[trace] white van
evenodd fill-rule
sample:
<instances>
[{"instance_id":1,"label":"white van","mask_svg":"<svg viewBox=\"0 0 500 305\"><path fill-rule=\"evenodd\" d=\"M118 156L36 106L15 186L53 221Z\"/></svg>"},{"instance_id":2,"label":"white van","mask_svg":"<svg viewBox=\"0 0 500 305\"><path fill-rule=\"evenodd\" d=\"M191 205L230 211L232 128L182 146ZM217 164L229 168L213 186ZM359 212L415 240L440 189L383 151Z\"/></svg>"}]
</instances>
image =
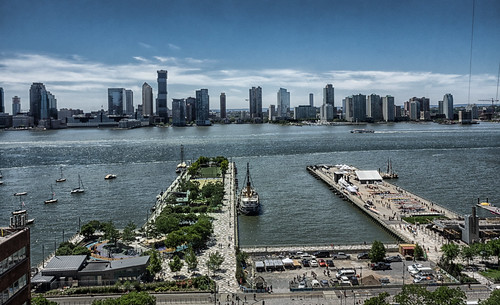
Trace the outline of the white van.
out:
<instances>
[{"instance_id":1,"label":"white van","mask_svg":"<svg viewBox=\"0 0 500 305\"><path fill-rule=\"evenodd\" d=\"M409 272L411 275L411 276L415 277L417 274L430 273L428 272L432 273L432 271L433 271L431 267L419 267L414 269Z\"/></svg>"},{"instance_id":2,"label":"white van","mask_svg":"<svg viewBox=\"0 0 500 305\"><path fill-rule=\"evenodd\" d=\"M342 276L345 276L349 278L353 276L356 276L356 271L353 269L340 269L336 274L337 279L341 279Z\"/></svg>"}]
</instances>

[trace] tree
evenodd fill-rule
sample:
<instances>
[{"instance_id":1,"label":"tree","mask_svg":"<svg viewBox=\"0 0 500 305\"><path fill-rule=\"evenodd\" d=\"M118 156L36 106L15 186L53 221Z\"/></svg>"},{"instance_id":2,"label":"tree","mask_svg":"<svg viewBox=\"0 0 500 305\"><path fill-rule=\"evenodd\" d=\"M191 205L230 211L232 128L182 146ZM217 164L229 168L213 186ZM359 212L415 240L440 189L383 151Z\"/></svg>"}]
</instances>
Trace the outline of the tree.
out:
<instances>
[{"instance_id":1,"label":"tree","mask_svg":"<svg viewBox=\"0 0 500 305\"><path fill-rule=\"evenodd\" d=\"M57 305L58 303L49 300L41 296L38 296L31 298L31 304L34 305Z\"/></svg>"},{"instance_id":2,"label":"tree","mask_svg":"<svg viewBox=\"0 0 500 305\"><path fill-rule=\"evenodd\" d=\"M55 256L61 256L72 255L73 251L74 250L70 247L65 245L66 246L60 247L56 250Z\"/></svg>"},{"instance_id":3,"label":"tree","mask_svg":"<svg viewBox=\"0 0 500 305\"><path fill-rule=\"evenodd\" d=\"M442 286L431 293L431 300L429 305L460 305L465 304L467 298L465 292L458 287L454 288L450 288L446 286Z\"/></svg>"},{"instance_id":4,"label":"tree","mask_svg":"<svg viewBox=\"0 0 500 305\"><path fill-rule=\"evenodd\" d=\"M431 300L431 292L427 291L425 287L423 287L416 285L404 285L400 293L394 296L394 301L402 305L413 305L430 304Z\"/></svg>"},{"instance_id":5,"label":"tree","mask_svg":"<svg viewBox=\"0 0 500 305\"><path fill-rule=\"evenodd\" d=\"M486 300L479 302L480 305L495 305L500 304L500 290L494 290Z\"/></svg>"},{"instance_id":6,"label":"tree","mask_svg":"<svg viewBox=\"0 0 500 305\"><path fill-rule=\"evenodd\" d=\"M80 233L84 236L85 239L91 239L94 234L96 230L96 229L91 223L87 223L81 227Z\"/></svg>"},{"instance_id":7,"label":"tree","mask_svg":"<svg viewBox=\"0 0 500 305\"><path fill-rule=\"evenodd\" d=\"M166 216L162 215L156 220L155 225L159 232L163 233L164 234L168 234L179 229L179 224L180 220L179 219L175 214Z\"/></svg>"},{"instance_id":8,"label":"tree","mask_svg":"<svg viewBox=\"0 0 500 305\"><path fill-rule=\"evenodd\" d=\"M135 235L136 237L135 231L136 227L134 223L130 221L124 229L122 235L122 240L126 242L131 242L135 240Z\"/></svg>"},{"instance_id":9,"label":"tree","mask_svg":"<svg viewBox=\"0 0 500 305\"><path fill-rule=\"evenodd\" d=\"M487 244L490 252L492 256L496 256L497 258L497 264L500 268L500 240L498 239L494 240L490 240Z\"/></svg>"},{"instance_id":10,"label":"tree","mask_svg":"<svg viewBox=\"0 0 500 305\"><path fill-rule=\"evenodd\" d=\"M171 271L176 273L180 271L181 270L183 266L183 262L180 260L179 256L175 255L173 259L169 262L169 266Z\"/></svg>"},{"instance_id":11,"label":"tree","mask_svg":"<svg viewBox=\"0 0 500 305\"><path fill-rule=\"evenodd\" d=\"M104 223L103 227L104 233L104 238L109 240L110 243L115 245L119 237L119 233L117 229L115 227L112 221L111 221L109 222Z\"/></svg>"},{"instance_id":12,"label":"tree","mask_svg":"<svg viewBox=\"0 0 500 305\"><path fill-rule=\"evenodd\" d=\"M386 250L385 247L382 242L375 240L372 244L371 251L370 249L369 255L371 262L376 263L374 262L379 262L384 260L386 254Z\"/></svg>"},{"instance_id":13,"label":"tree","mask_svg":"<svg viewBox=\"0 0 500 305\"><path fill-rule=\"evenodd\" d=\"M224 258L219 251L217 251L214 253L209 254L209 258L207 262L207 266L210 271L214 272L220 269L220 267L224 261Z\"/></svg>"},{"instance_id":14,"label":"tree","mask_svg":"<svg viewBox=\"0 0 500 305\"><path fill-rule=\"evenodd\" d=\"M73 255L85 255L89 256L91 254L90 250L86 247L82 246L77 246L73 249L72 254Z\"/></svg>"},{"instance_id":15,"label":"tree","mask_svg":"<svg viewBox=\"0 0 500 305\"><path fill-rule=\"evenodd\" d=\"M389 293L385 292L383 292L379 294L379 295L366 300L364 303L364 305L390 305L389 301L388 303L386 299L386 298L390 296Z\"/></svg>"},{"instance_id":16,"label":"tree","mask_svg":"<svg viewBox=\"0 0 500 305\"><path fill-rule=\"evenodd\" d=\"M92 303L92 305L152 305L156 304L156 299L154 296L150 295L146 292L130 292L130 293L123 295L120 297L115 299L111 298L101 299L95 299Z\"/></svg>"},{"instance_id":17,"label":"tree","mask_svg":"<svg viewBox=\"0 0 500 305\"><path fill-rule=\"evenodd\" d=\"M186 242L186 238L182 232L183 231L173 231L175 232L171 232L164 241L166 247L169 248L173 248L175 249L176 247L181 245L185 243Z\"/></svg>"},{"instance_id":18,"label":"tree","mask_svg":"<svg viewBox=\"0 0 500 305\"><path fill-rule=\"evenodd\" d=\"M461 249L460 253L460 257L467 262L467 267L470 263L470 260L475 259L473 258L477 255L476 248L472 246L463 246Z\"/></svg>"},{"instance_id":19,"label":"tree","mask_svg":"<svg viewBox=\"0 0 500 305\"><path fill-rule=\"evenodd\" d=\"M162 268L162 264L159 251L154 249L145 252L145 255L149 255L150 257L148 266L146 268L150 275L154 276L156 273L160 272Z\"/></svg>"},{"instance_id":20,"label":"tree","mask_svg":"<svg viewBox=\"0 0 500 305\"><path fill-rule=\"evenodd\" d=\"M443 251L443 259L446 263L450 263L451 262L457 258L460 252L459 246L455 244L451 243L447 244L444 244L441 248L442 253Z\"/></svg>"},{"instance_id":21,"label":"tree","mask_svg":"<svg viewBox=\"0 0 500 305\"><path fill-rule=\"evenodd\" d=\"M416 246L414 250L414 255L415 259L420 260L424 258L424 251L420 245L416 244Z\"/></svg>"},{"instance_id":22,"label":"tree","mask_svg":"<svg viewBox=\"0 0 500 305\"><path fill-rule=\"evenodd\" d=\"M490 249L488 245L484 243L475 243L474 245L473 243L473 248L475 248L476 253L478 253L482 260L485 261L489 260L490 256L491 258L491 253Z\"/></svg>"},{"instance_id":23,"label":"tree","mask_svg":"<svg viewBox=\"0 0 500 305\"><path fill-rule=\"evenodd\" d=\"M197 265L198 263L196 255L192 247L190 247L186 255L185 254L185 259L188 269L188 270L193 271L197 268Z\"/></svg>"}]
</instances>

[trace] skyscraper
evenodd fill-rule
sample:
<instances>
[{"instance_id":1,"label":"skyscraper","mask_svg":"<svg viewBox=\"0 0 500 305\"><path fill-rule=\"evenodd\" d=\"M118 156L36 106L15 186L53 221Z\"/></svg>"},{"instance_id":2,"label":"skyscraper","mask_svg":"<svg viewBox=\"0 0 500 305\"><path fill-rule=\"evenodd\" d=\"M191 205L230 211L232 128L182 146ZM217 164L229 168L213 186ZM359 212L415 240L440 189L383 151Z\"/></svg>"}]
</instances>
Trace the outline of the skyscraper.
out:
<instances>
[{"instance_id":1,"label":"skyscraper","mask_svg":"<svg viewBox=\"0 0 500 305\"><path fill-rule=\"evenodd\" d=\"M143 116L148 116L148 117L153 115L153 90L151 86L145 82L142 87L142 104Z\"/></svg>"},{"instance_id":2,"label":"skyscraper","mask_svg":"<svg viewBox=\"0 0 500 305\"><path fill-rule=\"evenodd\" d=\"M185 109L185 100L183 99L173 99L172 102L172 124L175 126L185 126L186 124Z\"/></svg>"},{"instance_id":3,"label":"skyscraper","mask_svg":"<svg viewBox=\"0 0 500 305\"><path fill-rule=\"evenodd\" d=\"M133 96L133 91L131 90L126 90L126 114L130 115L134 114Z\"/></svg>"},{"instance_id":4,"label":"skyscraper","mask_svg":"<svg viewBox=\"0 0 500 305\"><path fill-rule=\"evenodd\" d=\"M289 92L284 88L280 88L278 92L277 93L277 98L278 116L283 118L287 118L290 110L290 92Z\"/></svg>"},{"instance_id":5,"label":"skyscraper","mask_svg":"<svg viewBox=\"0 0 500 305\"><path fill-rule=\"evenodd\" d=\"M20 97L16 96L15 95L12 99L12 115L16 115L21 112L21 101Z\"/></svg>"},{"instance_id":6,"label":"skyscraper","mask_svg":"<svg viewBox=\"0 0 500 305\"><path fill-rule=\"evenodd\" d=\"M5 111L5 106L4 91L2 87L0 87L0 113L4 113Z\"/></svg>"},{"instance_id":7,"label":"skyscraper","mask_svg":"<svg viewBox=\"0 0 500 305\"><path fill-rule=\"evenodd\" d=\"M126 98L126 92L125 88L108 88L108 114L111 115L123 115L124 113L124 109Z\"/></svg>"},{"instance_id":8,"label":"skyscraper","mask_svg":"<svg viewBox=\"0 0 500 305\"><path fill-rule=\"evenodd\" d=\"M201 126L208 126L211 124L209 118L209 100L208 89L201 89L196 91L196 102L195 106L196 116L196 125Z\"/></svg>"},{"instance_id":9,"label":"skyscraper","mask_svg":"<svg viewBox=\"0 0 500 305\"><path fill-rule=\"evenodd\" d=\"M383 120L387 122L390 122L395 120L395 112L394 101L394 97L388 95L384 97L382 97L382 104Z\"/></svg>"},{"instance_id":10,"label":"skyscraper","mask_svg":"<svg viewBox=\"0 0 500 305\"><path fill-rule=\"evenodd\" d=\"M226 96L224 92L223 91L220 95L220 116L222 119L226 118Z\"/></svg>"},{"instance_id":11,"label":"skyscraper","mask_svg":"<svg viewBox=\"0 0 500 305\"><path fill-rule=\"evenodd\" d=\"M38 125L39 120L44 120L52 118L57 118L57 101L54 95L47 91L43 83L33 83L30 89L30 114L34 119L35 125Z\"/></svg>"},{"instance_id":12,"label":"skyscraper","mask_svg":"<svg viewBox=\"0 0 500 305\"><path fill-rule=\"evenodd\" d=\"M345 119L352 122L361 121L366 121L366 95L361 94L350 96L345 98Z\"/></svg>"},{"instance_id":13,"label":"skyscraper","mask_svg":"<svg viewBox=\"0 0 500 305\"><path fill-rule=\"evenodd\" d=\"M252 87L249 91L249 100L250 116L252 119L255 118L262 118L262 89L259 85L259 87Z\"/></svg>"},{"instance_id":14,"label":"skyscraper","mask_svg":"<svg viewBox=\"0 0 500 305\"><path fill-rule=\"evenodd\" d=\"M165 70L159 70L157 71L158 77L157 79L158 83L158 91L156 103L156 111L157 115L163 118L165 122L168 122L168 118L167 95L167 84L168 72Z\"/></svg>"},{"instance_id":15,"label":"skyscraper","mask_svg":"<svg viewBox=\"0 0 500 305\"><path fill-rule=\"evenodd\" d=\"M323 104L331 104L332 106L336 106L334 104L334 88L332 84L327 84L323 90Z\"/></svg>"},{"instance_id":16,"label":"skyscraper","mask_svg":"<svg viewBox=\"0 0 500 305\"><path fill-rule=\"evenodd\" d=\"M191 97L187 97L185 101L186 105L186 121L189 123L196 121L196 98Z\"/></svg>"},{"instance_id":17,"label":"skyscraper","mask_svg":"<svg viewBox=\"0 0 500 305\"><path fill-rule=\"evenodd\" d=\"M382 105L382 101L379 95L375 94L370 94L372 95L367 96L366 103L366 118L370 118L374 121L379 121L383 120Z\"/></svg>"},{"instance_id":18,"label":"skyscraper","mask_svg":"<svg viewBox=\"0 0 500 305\"><path fill-rule=\"evenodd\" d=\"M447 93L449 94L445 94L443 98L443 112L445 115L447 119L453 120L454 116L453 109L453 98L452 94L451 94Z\"/></svg>"},{"instance_id":19,"label":"skyscraper","mask_svg":"<svg viewBox=\"0 0 500 305\"><path fill-rule=\"evenodd\" d=\"M314 97L313 93L310 93L309 96L309 106L313 107L314 105Z\"/></svg>"}]
</instances>

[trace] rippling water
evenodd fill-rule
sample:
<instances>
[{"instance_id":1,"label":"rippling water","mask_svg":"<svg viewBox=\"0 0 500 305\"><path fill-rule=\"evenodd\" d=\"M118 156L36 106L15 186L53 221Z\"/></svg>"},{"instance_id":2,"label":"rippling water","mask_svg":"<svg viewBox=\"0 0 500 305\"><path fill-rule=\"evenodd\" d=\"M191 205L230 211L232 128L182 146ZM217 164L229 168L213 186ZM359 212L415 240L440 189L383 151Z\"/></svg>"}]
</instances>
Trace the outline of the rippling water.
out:
<instances>
[{"instance_id":1,"label":"rippling water","mask_svg":"<svg viewBox=\"0 0 500 305\"><path fill-rule=\"evenodd\" d=\"M27 191L29 195L22 197L31 216L37 218L31 229L33 266L41 260L42 255L54 250L54 244L62 241L64 229L65 238L77 232L79 218L82 224L92 219L111 220L120 228L130 221L142 226L158 192L167 188L176 176L174 169L180 158L180 144L184 145L186 159L195 159L201 155L212 156L223 155L236 162L242 182L246 162L250 162L252 179L262 198L262 214L257 217L240 217L240 244L248 245L359 243L380 240L389 242L393 239L358 210L335 196L321 183L308 174L304 167L310 164L327 163L331 164L346 163L362 169L385 168L388 157L393 160L393 166L401 178L394 183L406 189L463 214L470 213L470 208L480 196L500 205L500 125L487 123L472 126L400 123L394 124L366 126L377 131L373 134L350 134L351 126L332 126L218 125L207 127L165 128L145 128L130 130L100 129L77 129L42 131L0 131L0 168L3 174L4 185L0 186L0 225L7 225L11 210L20 206L19 198L11 195L16 192ZM68 192L78 184L79 173L87 190L83 195L72 195ZM45 205L43 201L49 198L51 183L59 200L57 204ZM66 182L56 184L55 179L59 177L59 167L63 167ZM118 175L116 180L104 180L104 176L110 173Z\"/></svg>"}]
</instances>

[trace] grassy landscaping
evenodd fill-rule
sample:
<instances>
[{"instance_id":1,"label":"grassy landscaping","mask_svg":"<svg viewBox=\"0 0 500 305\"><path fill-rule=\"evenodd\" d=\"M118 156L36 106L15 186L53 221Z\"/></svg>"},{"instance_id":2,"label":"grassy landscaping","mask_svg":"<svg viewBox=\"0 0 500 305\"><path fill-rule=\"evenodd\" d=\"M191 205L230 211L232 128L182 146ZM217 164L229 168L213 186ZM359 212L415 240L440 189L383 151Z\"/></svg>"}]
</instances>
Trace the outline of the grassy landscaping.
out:
<instances>
[{"instance_id":1,"label":"grassy landscaping","mask_svg":"<svg viewBox=\"0 0 500 305\"><path fill-rule=\"evenodd\" d=\"M447 217L441 216L416 216L412 217L404 217L401 219L409 223L414 224L418 223L421 224L427 224L432 223L433 220L438 219L444 219Z\"/></svg>"},{"instance_id":2,"label":"grassy landscaping","mask_svg":"<svg viewBox=\"0 0 500 305\"><path fill-rule=\"evenodd\" d=\"M482 271L478 272L482 275L495 282L500 282L500 270L493 269L489 269L485 271Z\"/></svg>"}]
</instances>

